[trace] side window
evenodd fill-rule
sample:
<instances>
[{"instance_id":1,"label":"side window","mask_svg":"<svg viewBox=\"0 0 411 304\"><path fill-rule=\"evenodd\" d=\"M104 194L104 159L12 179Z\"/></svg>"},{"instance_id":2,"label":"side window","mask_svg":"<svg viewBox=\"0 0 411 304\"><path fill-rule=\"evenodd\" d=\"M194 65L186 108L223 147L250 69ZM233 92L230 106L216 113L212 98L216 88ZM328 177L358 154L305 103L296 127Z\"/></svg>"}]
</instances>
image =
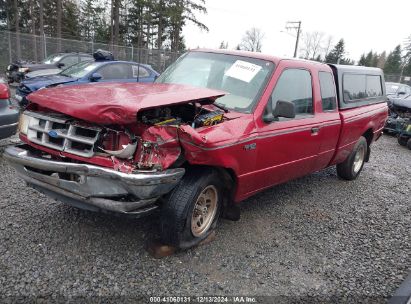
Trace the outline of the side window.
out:
<instances>
[{"instance_id":1,"label":"side window","mask_svg":"<svg viewBox=\"0 0 411 304\"><path fill-rule=\"evenodd\" d=\"M322 107L323 111L332 111L336 109L336 96L335 87L332 74L327 72L319 72L320 87L321 91L322 103Z\"/></svg>"},{"instance_id":2,"label":"side window","mask_svg":"<svg viewBox=\"0 0 411 304\"><path fill-rule=\"evenodd\" d=\"M148 71L143 67L135 65L133 65L132 68L132 76L133 78L142 77L149 77L150 75Z\"/></svg>"},{"instance_id":3,"label":"side window","mask_svg":"<svg viewBox=\"0 0 411 304\"><path fill-rule=\"evenodd\" d=\"M65 57L59 62L64 63L65 68L70 66L79 62L78 60L78 56L76 55L70 55Z\"/></svg>"},{"instance_id":4,"label":"side window","mask_svg":"<svg viewBox=\"0 0 411 304\"><path fill-rule=\"evenodd\" d=\"M381 77L379 76L371 75L367 75L366 78L367 81L366 92L367 97L375 97L382 96L382 90Z\"/></svg>"},{"instance_id":5,"label":"side window","mask_svg":"<svg viewBox=\"0 0 411 304\"><path fill-rule=\"evenodd\" d=\"M130 79L131 70L130 65L123 64L119 63L120 64L112 63L112 64L108 64L104 66L97 71L96 72L100 74L101 74L103 80L126 79Z\"/></svg>"},{"instance_id":6,"label":"side window","mask_svg":"<svg viewBox=\"0 0 411 304\"><path fill-rule=\"evenodd\" d=\"M312 87L311 74L307 70L299 69L288 69L283 72L278 80L273 92L271 96L272 98L272 105L274 110L276 105L279 100L293 102L295 106L296 115L305 115L313 113L313 106Z\"/></svg>"},{"instance_id":7,"label":"side window","mask_svg":"<svg viewBox=\"0 0 411 304\"><path fill-rule=\"evenodd\" d=\"M366 80L365 75L349 74L345 74L343 78L343 89L344 101L347 102L353 101L358 99L365 98L366 96L365 87L366 89Z\"/></svg>"},{"instance_id":8,"label":"side window","mask_svg":"<svg viewBox=\"0 0 411 304\"><path fill-rule=\"evenodd\" d=\"M354 102L360 99L380 97L382 96L382 89L381 76L377 75L353 74L344 74L343 79L343 88L344 102Z\"/></svg>"}]
</instances>

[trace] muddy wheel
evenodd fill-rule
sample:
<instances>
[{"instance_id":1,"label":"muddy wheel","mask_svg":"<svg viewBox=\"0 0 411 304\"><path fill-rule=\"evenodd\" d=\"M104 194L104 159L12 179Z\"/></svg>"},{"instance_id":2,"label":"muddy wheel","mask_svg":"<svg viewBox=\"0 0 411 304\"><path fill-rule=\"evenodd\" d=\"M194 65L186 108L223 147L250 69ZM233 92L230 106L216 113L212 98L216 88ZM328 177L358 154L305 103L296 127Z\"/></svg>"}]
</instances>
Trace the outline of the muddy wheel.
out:
<instances>
[{"instance_id":1,"label":"muddy wheel","mask_svg":"<svg viewBox=\"0 0 411 304\"><path fill-rule=\"evenodd\" d=\"M337 175L341 178L347 180L352 180L356 179L362 170L366 158L368 147L367 142L364 137L360 137L353 150L349 156L347 157L345 161L337 165Z\"/></svg>"},{"instance_id":2,"label":"muddy wheel","mask_svg":"<svg viewBox=\"0 0 411 304\"><path fill-rule=\"evenodd\" d=\"M179 184L172 192L167 202L165 202L162 208L161 221L161 238L164 243L183 249L191 247L196 245L208 237L215 228L220 214L223 201L221 183L217 173L213 170L208 168L195 168L187 172Z\"/></svg>"}]
</instances>

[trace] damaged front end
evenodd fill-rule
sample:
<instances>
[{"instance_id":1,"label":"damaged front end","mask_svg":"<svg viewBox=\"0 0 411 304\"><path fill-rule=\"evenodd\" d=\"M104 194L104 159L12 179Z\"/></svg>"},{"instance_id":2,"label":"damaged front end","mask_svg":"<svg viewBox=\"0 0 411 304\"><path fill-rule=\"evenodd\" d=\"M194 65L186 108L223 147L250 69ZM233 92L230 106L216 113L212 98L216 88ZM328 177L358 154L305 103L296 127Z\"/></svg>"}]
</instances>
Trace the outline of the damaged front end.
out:
<instances>
[{"instance_id":1,"label":"damaged front end","mask_svg":"<svg viewBox=\"0 0 411 304\"><path fill-rule=\"evenodd\" d=\"M400 134L411 122L411 97L404 99L395 99L391 101L389 105L390 113L387 120L384 130L389 133Z\"/></svg>"},{"instance_id":2,"label":"damaged front end","mask_svg":"<svg viewBox=\"0 0 411 304\"><path fill-rule=\"evenodd\" d=\"M206 141L195 129L207 127L223 122L225 118L222 111L212 106L204 106L196 100L188 103L144 109L138 112L134 123L116 124L101 124L88 122L32 104L20 117L20 137L24 144L5 149L4 157L16 169L18 173L30 186L47 195L82 209L120 213L138 216L148 214L158 208L159 201L177 185L185 173L184 167L186 160L180 138L190 136L194 142L200 144Z\"/></svg>"}]
</instances>

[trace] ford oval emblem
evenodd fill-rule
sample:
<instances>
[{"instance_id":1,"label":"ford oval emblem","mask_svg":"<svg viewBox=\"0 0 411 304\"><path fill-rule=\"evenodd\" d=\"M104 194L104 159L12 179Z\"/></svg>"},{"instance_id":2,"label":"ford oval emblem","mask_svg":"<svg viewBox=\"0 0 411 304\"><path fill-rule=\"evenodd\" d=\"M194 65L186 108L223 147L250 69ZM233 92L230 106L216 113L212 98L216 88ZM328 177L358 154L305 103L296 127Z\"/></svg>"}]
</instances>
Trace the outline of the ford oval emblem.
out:
<instances>
[{"instance_id":1,"label":"ford oval emblem","mask_svg":"<svg viewBox=\"0 0 411 304\"><path fill-rule=\"evenodd\" d=\"M54 130L50 130L48 133L49 136L53 138L58 138L59 137L57 132Z\"/></svg>"}]
</instances>

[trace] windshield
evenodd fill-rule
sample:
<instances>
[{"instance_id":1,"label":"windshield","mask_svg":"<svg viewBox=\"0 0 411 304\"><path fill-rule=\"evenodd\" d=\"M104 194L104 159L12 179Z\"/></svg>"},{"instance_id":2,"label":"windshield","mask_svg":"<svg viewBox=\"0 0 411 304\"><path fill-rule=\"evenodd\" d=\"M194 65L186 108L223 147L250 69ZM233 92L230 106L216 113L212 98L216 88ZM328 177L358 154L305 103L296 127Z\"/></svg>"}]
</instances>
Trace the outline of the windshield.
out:
<instances>
[{"instance_id":1,"label":"windshield","mask_svg":"<svg viewBox=\"0 0 411 304\"><path fill-rule=\"evenodd\" d=\"M75 78L80 78L85 76L100 65L100 63L92 61L85 61L78 63L69 67L65 69L60 72L60 75Z\"/></svg>"},{"instance_id":2,"label":"windshield","mask_svg":"<svg viewBox=\"0 0 411 304\"><path fill-rule=\"evenodd\" d=\"M61 59L62 58L61 54L53 54L55 55L51 55L43 60L42 63L47 64L51 64L55 63Z\"/></svg>"},{"instance_id":3,"label":"windshield","mask_svg":"<svg viewBox=\"0 0 411 304\"><path fill-rule=\"evenodd\" d=\"M181 57L164 72L156 81L159 83L169 83L184 84L213 89L221 90L230 93L218 99L216 103L230 109L237 111L248 113L252 111L254 104L263 90L274 67L274 63L258 59L232 55L198 52L193 52L185 54Z\"/></svg>"},{"instance_id":4,"label":"windshield","mask_svg":"<svg viewBox=\"0 0 411 304\"><path fill-rule=\"evenodd\" d=\"M396 93L399 88L399 84L393 83L386 83L386 93L388 94L392 94Z\"/></svg>"}]
</instances>

